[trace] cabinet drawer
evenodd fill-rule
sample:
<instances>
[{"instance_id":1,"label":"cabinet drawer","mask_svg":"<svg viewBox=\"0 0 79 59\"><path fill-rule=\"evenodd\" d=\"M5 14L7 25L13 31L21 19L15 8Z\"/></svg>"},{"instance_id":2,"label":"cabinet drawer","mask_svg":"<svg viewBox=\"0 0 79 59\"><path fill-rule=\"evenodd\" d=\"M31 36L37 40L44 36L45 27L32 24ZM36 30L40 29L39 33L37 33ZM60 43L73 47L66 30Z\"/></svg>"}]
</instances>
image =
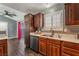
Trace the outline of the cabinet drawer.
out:
<instances>
[{"instance_id":1,"label":"cabinet drawer","mask_svg":"<svg viewBox=\"0 0 79 59\"><path fill-rule=\"evenodd\" d=\"M46 44L42 43L39 43L39 47L46 48Z\"/></svg>"},{"instance_id":2,"label":"cabinet drawer","mask_svg":"<svg viewBox=\"0 0 79 59\"><path fill-rule=\"evenodd\" d=\"M46 55L46 44L42 43L39 43L39 51L41 54Z\"/></svg>"},{"instance_id":3,"label":"cabinet drawer","mask_svg":"<svg viewBox=\"0 0 79 59\"><path fill-rule=\"evenodd\" d=\"M79 44L75 43L69 42L64 41L63 44L64 47L73 48L71 49L79 50Z\"/></svg>"},{"instance_id":4,"label":"cabinet drawer","mask_svg":"<svg viewBox=\"0 0 79 59\"><path fill-rule=\"evenodd\" d=\"M42 42L46 43L46 39L44 38L40 38L39 41Z\"/></svg>"},{"instance_id":5,"label":"cabinet drawer","mask_svg":"<svg viewBox=\"0 0 79 59\"><path fill-rule=\"evenodd\" d=\"M60 45L60 41L55 39L54 39L49 40L48 38L48 43L50 43Z\"/></svg>"},{"instance_id":6,"label":"cabinet drawer","mask_svg":"<svg viewBox=\"0 0 79 59\"><path fill-rule=\"evenodd\" d=\"M69 55L74 56L79 56L79 51L77 50L75 50L71 48L63 47L62 52L63 52Z\"/></svg>"}]
</instances>

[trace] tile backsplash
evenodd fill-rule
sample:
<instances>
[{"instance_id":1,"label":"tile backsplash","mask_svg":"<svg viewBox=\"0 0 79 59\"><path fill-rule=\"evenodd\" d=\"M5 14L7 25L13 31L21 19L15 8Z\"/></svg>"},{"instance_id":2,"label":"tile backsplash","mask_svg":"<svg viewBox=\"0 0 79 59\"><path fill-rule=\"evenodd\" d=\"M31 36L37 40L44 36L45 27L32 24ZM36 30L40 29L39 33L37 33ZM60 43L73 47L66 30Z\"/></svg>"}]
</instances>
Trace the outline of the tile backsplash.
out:
<instances>
[{"instance_id":1,"label":"tile backsplash","mask_svg":"<svg viewBox=\"0 0 79 59\"><path fill-rule=\"evenodd\" d=\"M6 31L0 31L0 34L6 34Z\"/></svg>"},{"instance_id":2,"label":"tile backsplash","mask_svg":"<svg viewBox=\"0 0 79 59\"><path fill-rule=\"evenodd\" d=\"M7 36L6 31L0 31L0 38L8 37Z\"/></svg>"}]
</instances>

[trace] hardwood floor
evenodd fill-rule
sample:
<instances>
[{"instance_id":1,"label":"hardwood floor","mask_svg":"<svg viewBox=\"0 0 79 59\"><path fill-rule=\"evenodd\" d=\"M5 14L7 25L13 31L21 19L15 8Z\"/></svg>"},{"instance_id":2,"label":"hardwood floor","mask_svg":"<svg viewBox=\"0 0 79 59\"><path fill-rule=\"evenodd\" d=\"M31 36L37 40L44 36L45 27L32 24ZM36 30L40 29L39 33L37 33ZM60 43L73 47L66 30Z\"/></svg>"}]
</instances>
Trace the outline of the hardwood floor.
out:
<instances>
[{"instance_id":1,"label":"hardwood floor","mask_svg":"<svg viewBox=\"0 0 79 59\"><path fill-rule=\"evenodd\" d=\"M41 54L36 52L29 48L27 48L25 52L26 52L25 55L28 56L43 56Z\"/></svg>"},{"instance_id":2,"label":"hardwood floor","mask_svg":"<svg viewBox=\"0 0 79 59\"><path fill-rule=\"evenodd\" d=\"M11 56L24 56L25 54L25 52L24 47L25 49L24 43L24 39L22 39L19 41L16 39L9 39L8 42L8 55Z\"/></svg>"},{"instance_id":3,"label":"hardwood floor","mask_svg":"<svg viewBox=\"0 0 79 59\"><path fill-rule=\"evenodd\" d=\"M26 48L25 50L24 39L22 39L19 41L16 39L9 39L8 42L8 56L43 56L39 53L37 53L32 50L30 48Z\"/></svg>"}]
</instances>

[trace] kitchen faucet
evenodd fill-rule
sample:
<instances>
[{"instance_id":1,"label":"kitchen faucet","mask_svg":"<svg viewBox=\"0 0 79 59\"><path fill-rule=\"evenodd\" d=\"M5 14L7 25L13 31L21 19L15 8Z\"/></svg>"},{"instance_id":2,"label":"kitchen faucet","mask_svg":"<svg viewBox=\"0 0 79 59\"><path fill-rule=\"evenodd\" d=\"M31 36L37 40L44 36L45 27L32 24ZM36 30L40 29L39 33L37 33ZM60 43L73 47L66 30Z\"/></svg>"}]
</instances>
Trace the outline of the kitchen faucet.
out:
<instances>
[{"instance_id":1,"label":"kitchen faucet","mask_svg":"<svg viewBox=\"0 0 79 59\"><path fill-rule=\"evenodd\" d=\"M53 38L54 32L54 31L51 27L51 35Z\"/></svg>"}]
</instances>

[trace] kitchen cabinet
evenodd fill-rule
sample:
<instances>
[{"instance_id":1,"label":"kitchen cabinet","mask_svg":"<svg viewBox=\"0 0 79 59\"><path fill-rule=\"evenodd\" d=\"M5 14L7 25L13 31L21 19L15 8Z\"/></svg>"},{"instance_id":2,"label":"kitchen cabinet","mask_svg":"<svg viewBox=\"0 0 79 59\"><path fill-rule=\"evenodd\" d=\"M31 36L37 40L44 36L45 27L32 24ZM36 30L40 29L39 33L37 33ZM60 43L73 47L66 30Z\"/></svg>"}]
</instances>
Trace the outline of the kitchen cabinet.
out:
<instances>
[{"instance_id":1,"label":"kitchen cabinet","mask_svg":"<svg viewBox=\"0 0 79 59\"><path fill-rule=\"evenodd\" d=\"M26 15L24 16L25 22L26 27L28 25L30 28L29 29L31 33L34 29L33 17L33 15L31 14Z\"/></svg>"},{"instance_id":2,"label":"kitchen cabinet","mask_svg":"<svg viewBox=\"0 0 79 59\"><path fill-rule=\"evenodd\" d=\"M60 46L52 45L51 45L50 49L51 47L51 55L49 56L60 56Z\"/></svg>"},{"instance_id":3,"label":"kitchen cabinet","mask_svg":"<svg viewBox=\"0 0 79 59\"><path fill-rule=\"evenodd\" d=\"M7 56L8 55L7 48L7 39L3 39L5 40L0 40L0 56Z\"/></svg>"},{"instance_id":4,"label":"kitchen cabinet","mask_svg":"<svg viewBox=\"0 0 79 59\"><path fill-rule=\"evenodd\" d=\"M56 40L48 39L47 42L47 56L60 56L60 41Z\"/></svg>"},{"instance_id":5,"label":"kitchen cabinet","mask_svg":"<svg viewBox=\"0 0 79 59\"><path fill-rule=\"evenodd\" d=\"M44 38L40 37L39 40L39 52L44 55L46 55L46 49L47 51L46 47L47 43L46 45L46 38Z\"/></svg>"},{"instance_id":6,"label":"kitchen cabinet","mask_svg":"<svg viewBox=\"0 0 79 59\"><path fill-rule=\"evenodd\" d=\"M79 44L70 42L63 42L62 44L61 55L64 56L79 56Z\"/></svg>"},{"instance_id":7,"label":"kitchen cabinet","mask_svg":"<svg viewBox=\"0 0 79 59\"><path fill-rule=\"evenodd\" d=\"M48 39L50 38L40 37L39 40L39 52L44 55L47 56L79 56L79 44L77 43L70 42L66 41L62 41L55 39L50 39L52 38Z\"/></svg>"},{"instance_id":8,"label":"kitchen cabinet","mask_svg":"<svg viewBox=\"0 0 79 59\"><path fill-rule=\"evenodd\" d=\"M24 16L25 26L25 41L26 47L30 47L30 32L33 32L34 31L33 20L33 15L32 14L28 14Z\"/></svg>"},{"instance_id":9,"label":"kitchen cabinet","mask_svg":"<svg viewBox=\"0 0 79 59\"><path fill-rule=\"evenodd\" d=\"M0 46L0 56L3 56L3 46Z\"/></svg>"},{"instance_id":10,"label":"kitchen cabinet","mask_svg":"<svg viewBox=\"0 0 79 59\"><path fill-rule=\"evenodd\" d=\"M68 25L79 25L79 3L66 3L65 6L65 24Z\"/></svg>"},{"instance_id":11,"label":"kitchen cabinet","mask_svg":"<svg viewBox=\"0 0 79 59\"><path fill-rule=\"evenodd\" d=\"M36 29L37 30L38 30L40 26L42 28L44 25L44 14L40 13L37 14L35 14L34 17L34 26Z\"/></svg>"},{"instance_id":12,"label":"kitchen cabinet","mask_svg":"<svg viewBox=\"0 0 79 59\"><path fill-rule=\"evenodd\" d=\"M60 56L60 41L59 40L49 39L41 37L39 40L39 52L44 55L51 56Z\"/></svg>"}]
</instances>

